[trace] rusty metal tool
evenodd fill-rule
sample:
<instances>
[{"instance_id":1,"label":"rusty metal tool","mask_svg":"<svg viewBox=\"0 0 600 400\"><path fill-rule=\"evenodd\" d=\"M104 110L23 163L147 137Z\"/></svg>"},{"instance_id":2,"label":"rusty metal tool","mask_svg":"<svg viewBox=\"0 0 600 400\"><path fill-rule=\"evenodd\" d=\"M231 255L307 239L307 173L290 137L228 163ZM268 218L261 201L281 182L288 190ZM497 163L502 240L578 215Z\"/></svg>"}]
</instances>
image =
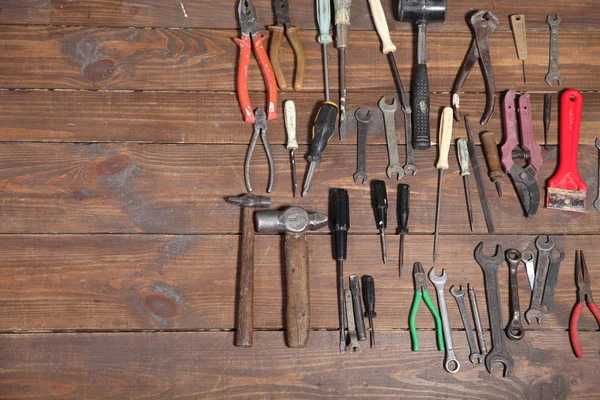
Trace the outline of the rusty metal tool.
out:
<instances>
[{"instance_id":1,"label":"rusty metal tool","mask_svg":"<svg viewBox=\"0 0 600 400\"><path fill-rule=\"evenodd\" d=\"M579 174L577 162L581 119L583 103L583 96L577 89L567 89L561 94L560 103L559 161L558 167L553 176L547 180L546 208L568 211L586 212L587 185Z\"/></svg>"},{"instance_id":2,"label":"rusty metal tool","mask_svg":"<svg viewBox=\"0 0 600 400\"><path fill-rule=\"evenodd\" d=\"M296 163L295 152L298 147L298 144L296 140L296 112L295 103L291 100L287 100L284 104L284 117L287 136L287 142L286 147L290 152L290 158L293 189L293 196L296 197L298 184L297 183Z\"/></svg>"},{"instance_id":3,"label":"rusty metal tool","mask_svg":"<svg viewBox=\"0 0 600 400\"><path fill-rule=\"evenodd\" d=\"M263 234L285 234L285 257L287 302L286 307L286 339L288 347L297 348L305 347L308 339L310 328L309 266L309 254L308 241L306 235L306 230L316 230L326 225L328 220L326 213L309 212L299 207L289 207L283 210L268 210L255 212L254 217L256 232Z\"/></svg>"},{"instance_id":4,"label":"rusty metal tool","mask_svg":"<svg viewBox=\"0 0 600 400\"><path fill-rule=\"evenodd\" d=\"M569 337L574 353L577 358L583 358L583 353L580 344L578 334L578 323L585 303L592 313L598 325L600 326L600 309L594 301L591 288L591 282L584 256L583 251L580 250L576 252L575 271L575 279L577 290L577 301L573 309L569 322Z\"/></svg>"},{"instance_id":5,"label":"rusty metal tool","mask_svg":"<svg viewBox=\"0 0 600 400\"><path fill-rule=\"evenodd\" d=\"M597 171L598 180L597 178L598 186L597 191L598 191L596 200L595 200L593 204L595 208L599 213L600 211L600 140L598 137L595 141L595 145L598 151L598 173Z\"/></svg>"},{"instance_id":6,"label":"rusty metal tool","mask_svg":"<svg viewBox=\"0 0 600 400\"><path fill-rule=\"evenodd\" d=\"M375 289L374 280L372 276L368 275L364 275L361 279L362 285L363 298L365 306L365 317L369 318L370 334L370 347L375 349L375 335L373 319L376 317L375 306Z\"/></svg>"},{"instance_id":7,"label":"rusty metal tool","mask_svg":"<svg viewBox=\"0 0 600 400\"><path fill-rule=\"evenodd\" d=\"M528 278L530 288L533 292L535 280L535 270L536 256L534 251L535 249L535 244L531 243L525 251L521 252L521 256L522 260L525 265L526 271Z\"/></svg>"},{"instance_id":8,"label":"rusty metal tool","mask_svg":"<svg viewBox=\"0 0 600 400\"><path fill-rule=\"evenodd\" d=\"M408 94L405 90L401 79L395 59L394 54L396 47L391 40L389 29L380 0L369 0L369 5L376 29L382 43L382 51L387 57L398 93L401 104L404 117L406 143L407 161L404 169L404 173L412 172L412 176L417 174L417 168L414 163L413 152L413 137L412 110L410 104L410 99ZM427 148L431 145L427 143Z\"/></svg>"},{"instance_id":9,"label":"rusty metal tool","mask_svg":"<svg viewBox=\"0 0 600 400\"><path fill-rule=\"evenodd\" d=\"M516 14L510 16L510 21L514 40L517 53L518 59L522 61L523 79L523 83L526 84L525 61L528 56L528 51L527 46L526 35L525 14Z\"/></svg>"},{"instance_id":10,"label":"rusty metal tool","mask_svg":"<svg viewBox=\"0 0 600 400\"><path fill-rule=\"evenodd\" d=\"M487 353L487 349L485 343L485 339L480 315L477 300L476 293L471 283L467 283L468 289L470 304L477 336L478 343L479 347L479 353L476 358L479 362L484 359Z\"/></svg>"},{"instance_id":11,"label":"rusty metal tool","mask_svg":"<svg viewBox=\"0 0 600 400\"><path fill-rule=\"evenodd\" d=\"M349 285L352 297L354 319L356 327L356 331L358 340L361 341L366 340L366 331L364 319L362 309L363 309L361 293L358 275L354 274L349 276Z\"/></svg>"},{"instance_id":12,"label":"rusty metal tool","mask_svg":"<svg viewBox=\"0 0 600 400\"><path fill-rule=\"evenodd\" d=\"M441 206L443 187L443 180L444 170L449 169L448 160L448 156L452 133L452 109L449 107L445 107L442 113L440 121L440 126L438 144L439 151L438 160L436 166L439 172L438 177L438 181L437 202L433 253L433 262L436 263L439 231L439 224L441 213Z\"/></svg>"},{"instance_id":13,"label":"rusty metal tool","mask_svg":"<svg viewBox=\"0 0 600 400\"><path fill-rule=\"evenodd\" d=\"M238 7L238 16L241 28L241 38L234 38L234 42L240 47L240 53L237 72L237 87L238 99L246 123L255 123L255 116L250 101L248 91L248 75L251 49L253 51L258 63L266 85L267 93L267 112L266 114L267 120L276 119L277 88L276 81L272 66L264 46L265 37L260 34L257 22L256 11L252 0L239 0Z\"/></svg>"},{"instance_id":14,"label":"rusty metal tool","mask_svg":"<svg viewBox=\"0 0 600 400\"><path fill-rule=\"evenodd\" d=\"M458 159L460 167L460 173L463 178L467 208L467 210L471 232L475 231L474 230L473 215L472 208L472 204L469 184L469 180L468 178L470 174L469 169L469 154L466 139L461 138L457 140L457 145Z\"/></svg>"},{"instance_id":15,"label":"rusty metal tool","mask_svg":"<svg viewBox=\"0 0 600 400\"><path fill-rule=\"evenodd\" d=\"M541 148L535 141L532 125L530 99L528 94L522 94L518 99L518 105L515 99L517 93L513 90L509 90L505 95L503 103L503 116L505 135L505 140L501 148L501 161L505 171L509 174L515 188L525 216L530 217L534 216L537 212L540 200L539 188L536 179L537 173L542 163ZM519 120L521 143L521 148L529 154L529 162L527 166L523 167L514 162L513 151L518 147L517 108L519 113Z\"/></svg>"},{"instance_id":16,"label":"rusty metal tool","mask_svg":"<svg viewBox=\"0 0 600 400\"><path fill-rule=\"evenodd\" d=\"M514 368L514 361L505 346L504 341L504 337L499 286L498 285L498 271L504 261L504 253L501 245L496 245L496 253L492 256L488 256L483 253L484 242L480 242L476 248L474 253L475 259L482 269L484 277L489 321L490 325L492 344L490 351L486 354L485 361L486 368L491 374L494 364L499 363L504 366L503 374L505 377L511 374Z\"/></svg>"},{"instance_id":17,"label":"rusty metal tool","mask_svg":"<svg viewBox=\"0 0 600 400\"><path fill-rule=\"evenodd\" d=\"M531 301L529 309L524 313L527 323L531 325L535 316L538 324L541 323L543 316L543 309L542 304L545 285L548 273L548 270L551 253L554 248L555 243L552 237L548 236L538 236L535 242L538 252L537 265L535 273L535 279Z\"/></svg>"},{"instance_id":18,"label":"rusty metal tool","mask_svg":"<svg viewBox=\"0 0 600 400\"><path fill-rule=\"evenodd\" d=\"M426 35L429 22L444 22L447 11L447 0L400 0L398 6L398 14L400 21L413 23L416 25L418 33L417 50L417 64L412 81L412 102L413 132L412 141L414 149L426 149L430 147L430 100L429 85L426 61Z\"/></svg>"},{"instance_id":19,"label":"rusty metal tool","mask_svg":"<svg viewBox=\"0 0 600 400\"><path fill-rule=\"evenodd\" d=\"M251 347L253 344L253 310L254 288L254 239L255 235L253 219L253 208L266 208L270 206L271 202L270 198L247 193L239 196L231 196L226 199L228 203L238 205L243 208L242 225L241 254L238 287L237 290L237 301L235 325L236 329L234 342L235 346L242 347Z\"/></svg>"},{"instance_id":20,"label":"rusty metal tool","mask_svg":"<svg viewBox=\"0 0 600 400\"><path fill-rule=\"evenodd\" d=\"M396 136L395 117L395 113L398 107L396 99L392 96L392 102L388 104L385 96L379 100L379 108L382 112L384 117L385 132L388 156L389 163L386 172L388 179L392 178L393 174L396 174L396 179L399 180L403 177L405 173L404 168L399 164L398 148Z\"/></svg>"},{"instance_id":21,"label":"rusty metal tool","mask_svg":"<svg viewBox=\"0 0 600 400\"><path fill-rule=\"evenodd\" d=\"M496 15L489 11L478 11L471 16L470 20L470 24L474 34L469 50L458 73L452 89L452 106L454 110L456 120L460 120L460 96L465 82L475 63L479 61L482 68L484 81L486 88L486 106L480 124L484 125L489 121L493 114L496 96L495 84L489 48L489 38L499 25L499 21Z\"/></svg>"},{"instance_id":22,"label":"rusty metal tool","mask_svg":"<svg viewBox=\"0 0 600 400\"><path fill-rule=\"evenodd\" d=\"M359 342L358 337L354 315L354 305L352 299L352 294L350 289L346 289L344 292L344 296L346 309L346 315L348 327L348 338L349 336L348 344L345 348L344 352L355 353L361 353L361 346Z\"/></svg>"},{"instance_id":23,"label":"rusty metal tool","mask_svg":"<svg viewBox=\"0 0 600 400\"><path fill-rule=\"evenodd\" d=\"M506 260L509 267L509 297L510 295L509 308L510 320L505 329L506 335L510 340L519 340L523 338L525 333L521 321L521 316L519 299L518 272L518 267L522 260L522 255L517 249L508 249L505 254Z\"/></svg>"},{"instance_id":24,"label":"rusty metal tool","mask_svg":"<svg viewBox=\"0 0 600 400\"><path fill-rule=\"evenodd\" d=\"M498 195L498 197L502 198L502 183L501 179L504 175L501 165L499 153L494 133L490 132L483 132L481 136L482 149L485 157L488 168L488 175L492 182L495 184Z\"/></svg>"},{"instance_id":25,"label":"rusty metal tool","mask_svg":"<svg viewBox=\"0 0 600 400\"><path fill-rule=\"evenodd\" d=\"M387 214L388 206L386 185L384 181L378 180L372 182L372 205L375 217L377 229L378 228L381 244L383 264L387 263L387 250L385 234L385 230L387 227Z\"/></svg>"},{"instance_id":26,"label":"rusty metal tool","mask_svg":"<svg viewBox=\"0 0 600 400\"><path fill-rule=\"evenodd\" d=\"M558 41L559 26L561 21L561 17L557 13L553 19L549 14L547 17L547 22L549 26L551 31L550 38L550 47L549 70L545 78L546 82L549 86L552 86L552 81L556 80L559 86L562 85L563 79L562 75L559 70L559 65L558 58L559 54Z\"/></svg>"},{"instance_id":27,"label":"rusty metal tool","mask_svg":"<svg viewBox=\"0 0 600 400\"><path fill-rule=\"evenodd\" d=\"M445 297L445 286L447 279L447 272L442 268L442 275L438 276L435 271L435 267L432 267L428 275L429 278L435 287L439 306L442 323L445 346L445 352L444 369L450 373L457 373L460 368L460 363L456 357L453 345L452 333L446 300Z\"/></svg>"},{"instance_id":28,"label":"rusty metal tool","mask_svg":"<svg viewBox=\"0 0 600 400\"><path fill-rule=\"evenodd\" d=\"M402 276L404 269L404 246L405 236L409 233L408 226L410 203L410 186L407 184L399 184L398 188L397 207L398 233L400 235L399 258L399 275Z\"/></svg>"},{"instance_id":29,"label":"rusty metal tool","mask_svg":"<svg viewBox=\"0 0 600 400\"><path fill-rule=\"evenodd\" d=\"M464 298L466 291L461 285L458 290L453 286L450 287L450 293L456 301L459 311L460 315L466 335L470 350L469 359L471 363L480 362L481 360L480 354L476 344L475 339L469 318Z\"/></svg>"},{"instance_id":30,"label":"rusty metal tool","mask_svg":"<svg viewBox=\"0 0 600 400\"><path fill-rule=\"evenodd\" d=\"M284 90L288 87L280 65L279 54L283 36L285 35L294 53L296 60L295 77L293 86L295 91L302 90L305 71L305 67L306 63L304 49L298 35L299 27L292 25L288 0L273 0L273 6L275 10L276 18L276 25L270 26L269 29L271 33L269 55L277 82L280 89Z\"/></svg>"},{"instance_id":31,"label":"rusty metal tool","mask_svg":"<svg viewBox=\"0 0 600 400\"><path fill-rule=\"evenodd\" d=\"M346 52L348 45L350 18L351 0L334 0L336 35L336 45L338 50L339 68L339 104L340 108L339 129L339 140L345 140L347 136L346 101L347 92L346 87L345 76Z\"/></svg>"},{"instance_id":32,"label":"rusty metal tool","mask_svg":"<svg viewBox=\"0 0 600 400\"><path fill-rule=\"evenodd\" d=\"M548 144L548 134L550 126L551 118L551 112L552 94L544 94L544 110L543 114L544 132L544 147L547 151L549 149Z\"/></svg>"},{"instance_id":33,"label":"rusty metal tool","mask_svg":"<svg viewBox=\"0 0 600 400\"><path fill-rule=\"evenodd\" d=\"M250 177L250 167L252 156L256 146L259 136L260 136L267 157L269 168L269 179L267 189L266 188L267 194L271 192L273 188L275 175L275 167L273 157L267 135L267 118L264 109L255 109L255 114L256 119L254 125L254 131L245 157L244 172L245 183L248 193L252 192L252 189Z\"/></svg>"},{"instance_id":34,"label":"rusty metal tool","mask_svg":"<svg viewBox=\"0 0 600 400\"><path fill-rule=\"evenodd\" d=\"M565 256L564 250L556 245L550 255L548 269L542 302L542 312L544 316L550 316L553 310L554 296L559 273L560 265ZM557 252L559 256L552 256Z\"/></svg>"},{"instance_id":35,"label":"rusty metal tool","mask_svg":"<svg viewBox=\"0 0 600 400\"><path fill-rule=\"evenodd\" d=\"M367 142L368 126L371 121L371 111L359 108L355 112L355 117L357 121L357 169L353 176L355 184L360 178L364 186L368 181L368 176L366 172L366 162Z\"/></svg>"},{"instance_id":36,"label":"rusty metal tool","mask_svg":"<svg viewBox=\"0 0 600 400\"><path fill-rule=\"evenodd\" d=\"M340 327L340 333L339 352L346 352L344 305L345 305L344 292L343 263L347 256L348 231L350 227L349 199L347 190L343 189L334 189L332 193L332 204L331 208L332 214L331 220L334 237L334 256L336 260L337 272L338 310L339 323Z\"/></svg>"},{"instance_id":37,"label":"rusty metal tool","mask_svg":"<svg viewBox=\"0 0 600 400\"><path fill-rule=\"evenodd\" d=\"M478 159L476 154L476 150L472 132L468 117L466 114L464 117L466 132L467 130L468 140L467 144L468 146L469 154L475 177L478 193L487 228L489 233L493 233L495 228L494 227L493 220L486 193L483 178Z\"/></svg>"}]
</instances>

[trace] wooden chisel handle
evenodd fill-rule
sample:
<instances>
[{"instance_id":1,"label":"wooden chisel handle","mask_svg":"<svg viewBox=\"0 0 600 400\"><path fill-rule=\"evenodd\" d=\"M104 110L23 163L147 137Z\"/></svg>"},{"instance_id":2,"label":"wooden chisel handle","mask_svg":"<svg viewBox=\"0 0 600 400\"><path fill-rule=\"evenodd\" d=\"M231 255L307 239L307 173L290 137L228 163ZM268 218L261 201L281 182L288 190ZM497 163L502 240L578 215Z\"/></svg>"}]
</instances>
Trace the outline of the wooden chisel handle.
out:
<instances>
[{"instance_id":1,"label":"wooden chisel handle","mask_svg":"<svg viewBox=\"0 0 600 400\"><path fill-rule=\"evenodd\" d=\"M286 314L286 337L287 345L292 348L302 348L306 346L309 334L310 326L309 268L308 251L308 241L305 233L285 233L285 240L286 285L287 291Z\"/></svg>"},{"instance_id":2,"label":"wooden chisel handle","mask_svg":"<svg viewBox=\"0 0 600 400\"><path fill-rule=\"evenodd\" d=\"M503 177L503 171L501 166L497 143L495 137L494 133L490 132L484 132L481 136L481 141L483 150L487 164L488 168L488 174L491 180L494 182Z\"/></svg>"},{"instance_id":3,"label":"wooden chisel handle","mask_svg":"<svg viewBox=\"0 0 600 400\"><path fill-rule=\"evenodd\" d=\"M254 239L255 235L253 217L253 209L249 207L243 207L243 213L242 250L238 292L238 299L236 321L236 325L235 346L242 347L251 347L253 343L253 316L254 282Z\"/></svg>"}]
</instances>

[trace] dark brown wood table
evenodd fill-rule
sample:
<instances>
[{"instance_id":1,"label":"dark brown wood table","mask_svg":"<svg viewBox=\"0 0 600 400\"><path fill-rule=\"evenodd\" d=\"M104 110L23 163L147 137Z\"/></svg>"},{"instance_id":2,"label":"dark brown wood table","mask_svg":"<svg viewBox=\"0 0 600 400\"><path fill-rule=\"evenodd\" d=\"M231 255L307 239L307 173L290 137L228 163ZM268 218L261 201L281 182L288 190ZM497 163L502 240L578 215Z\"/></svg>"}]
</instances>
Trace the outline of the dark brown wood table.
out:
<instances>
[{"instance_id":1,"label":"dark brown wood table","mask_svg":"<svg viewBox=\"0 0 600 400\"><path fill-rule=\"evenodd\" d=\"M587 214L575 214L540 209L536 218L525 219L509 181L504 179L504 198L497 198L492 182L486 181L497 233L488 236L472 180L476 232L469 232L462 182L454 156L446 173L438 266L448 270L450 285L474 284L482 311L486 310L482 274L472 255L478 241L523 249L539 234L553 234L566 253L557 285L554 313L539 325L527 326L524 340L506 343L516 362L514 375L505 378L468 362L468 347L454 300L447 294L460 372L452 376L442 369L443 353L436 351L433 320L425 308L417 315L422 351L411 352L407 318L414 291L409 267L418 260L431 267L436 185L436 147L416 153L419 175L402 179L412 187L410 234L406 241L407 275L398 278L394 181L387 180L391 205L388 230L389 264L383 265L367 187L353 183L356 137L353 131L344 143L333 138L306 198L293 198L282 117L268 124L276 165L274 207L291 204L326 213L329 187L345 187L350 193L352 224L346 273L373 274L377 289L377 349L364 348L361 355L339 355L335 269L327 230L310 233L311 335L306 349L284 347L282 237L260 236L256 239L255 346L246 350L232 346L241 208L226 203L223 197L244 192L243 160L253 127L243 122L235 94L237 17L235 1L81 0L0 0L0 399L213 399L420 398L522 399L598 398L600 389L600 335L593 317L585 310L579 326L585 357L576 360L568 340L568 319L576 298L573 271L575 249L584 249L595 291L600 295L600 214L594 210L598 156L594 143L600 127L600 12L595 1L451 0L446 23L430 26L428 58L432 100L432 126L436 128L439 108L450 104L450 88L472 38L464 18L473 9L489 9L498 15L501 25L490 41L498 92L514 89L531 93L535 136L543 144L543 93L554 93L552 123L539 180L544 183L557 166L558 90L572 86L584 92L579 168L589 187ZM381 96L395 94L393 81L364 0L354 0L347 64L348 107L376 107ZM284 100L293 99L298 107L299 177L305 175L311 120L323 91L320 48L316 36L313 0L291 0L292 21L300 27L307 58L305 90L280 92L279 115ZM401 74L409 88L415 38L411 26L393 20L392 0L383 0ZM560 13L560 65L565 85L550 89L544 80L548 64L549 32L545 15ZM509 14L526 13L529 54L524 85L509 26ZM476 67L466 82L461 108L476 117L482 114L484 100L482 75ZM371 178L385 179L387 159L383 132L369 136L368 169ZM250 61L251 98L256 107L265 103L264 85L256 62ZM261 150L253 160L253 183L261 195L267 180L267 166ZM261 27L275 23L270 0L255 0ZM285 77L292 77L293 55L286 41L281 56ZM329 46L331 89L337 89L337 51ZM522 310L527 309L529 293L524 273L519 274ZM500 107L486 128L501 139ZM507 267L500 272L503 303L507 303ZM403 161L404 130L400 123L397 134ZM456 123L453 137L465 137L464 125Z\"/></svg>"}]
</instances>

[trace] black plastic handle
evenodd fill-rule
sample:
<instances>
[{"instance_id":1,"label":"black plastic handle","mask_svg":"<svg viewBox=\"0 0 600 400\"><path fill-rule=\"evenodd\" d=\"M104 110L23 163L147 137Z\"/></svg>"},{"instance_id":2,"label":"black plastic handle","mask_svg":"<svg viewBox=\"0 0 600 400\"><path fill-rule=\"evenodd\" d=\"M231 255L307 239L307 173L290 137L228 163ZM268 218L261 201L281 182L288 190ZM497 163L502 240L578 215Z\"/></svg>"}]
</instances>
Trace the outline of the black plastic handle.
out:
<instances>
[{"instance_id":1,"label":"black plastic handle","mask_svg":"<svg viewBox=\"0 0 600 400\"><path fill-rule=\"evenodd\" d=\"M408 234L409 205L410 190L410 186L407 184L399 184L398 187L397 213L398 223L398 234L404 235Z\"/></svg>"},{"instance_id":2,"label":"black plastic handle","mask_svg":"<svg viewBox=\"0 0 600 400\"><path fill-rule=\"evenodd\" d=\"M429 118L430 112L430 103L429 84L426 64L417 64L412 86L412 105L413 127L413 149L429 149L431 145L430 136L430 122Z\"/></svg>"},{"instance_id":3,"label":"black plastic handle","mask_svg":"<svg viewBox=\"0 0 600 400\"><path fill-rule=\"evenodd\" d=\"M361 279L362 281L363 297L365 305L365 317L372 318L376 317L375 306L375 289L374 280L372 276L368 275L364 275Z\"/></svg>"}]
</instances>

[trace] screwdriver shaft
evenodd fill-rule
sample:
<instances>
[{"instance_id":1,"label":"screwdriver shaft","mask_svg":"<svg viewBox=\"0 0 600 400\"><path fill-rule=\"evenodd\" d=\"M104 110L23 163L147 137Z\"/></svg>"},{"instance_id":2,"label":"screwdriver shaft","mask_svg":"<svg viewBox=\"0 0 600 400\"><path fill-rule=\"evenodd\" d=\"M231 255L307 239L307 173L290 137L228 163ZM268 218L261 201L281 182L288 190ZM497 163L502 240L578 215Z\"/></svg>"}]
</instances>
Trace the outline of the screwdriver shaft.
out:
<instances>
[{"instance_id":1,"label":"screwdriver shaft","mask_svg":"<svg viewBox=\"0 0 600 400\"><path fill-rule=\"evenodd\" d=\"M370 344L371 348L375 348L375 334L374 327L373 318L370 317L369 319L370 333Z\"/></svg>"},{"instance_id":2,"label":"screwdriver shaft","mask_svg":"<svg viewBox=\"0 0 600 400\"><path fill-rule=\"evenodd\" d=\"M337 280L338 302L338 313L340 329L339 345L339 349L341 353L346 352L345 322L345 305L344 288L343 265L343 260L337 260Z\"/></svg>"},{"instance_id":3,"label":"screwdriver shaft","mask_svg":"<svg viewBox=\"0 0 600 400\"><path fill-rule=\"evenodd\" d=\"M347 93L345 83L345 47L341 47L338 49L339 65L339 74L340 96L339 104L340 106L339 131L339 139L343 141L346 137L347 133L346 106L346 97Z\"/></svg>"},{"instance_id":4,"label":"screwdriver shaft","mask_svg":"<svg viewBox=\"0 0 600 400\"><path fill-rule=\"evenodd\" d=\"M296 197L297 193L297 181L296 164L295 153L295 149L291 149L290 152L290 158L292 175L293 191L293 196Z\"/></svg>"},{"instance_id":5,"label":"screwdriver shaft","mask_svg":"<svg viewBox=\"0 0 600 400\"><path fill-rule=\"evenodd\" d=\"M379 230L380 236L381 245L382 251L382 255L383 263L386 264L387 262L387 250L386 245L385 230L386 229L382 228Z\"/></svg>"},{"instance_id":6,"label":"screwdriver shaft","mask_svg":"<svg viewBox=\"0 0 600 400\"><path fill-rule=\"evenodd\" d=\"M474 230L472 204L470 192L469 182L468 175L464 175L463 178L466 199L467 205L467 209L471 232L475 231Z\"/></svg>"},{"instance_id":7,"label":"screwdriver shaft","mask_svg":"<svg viewBox=\"0 0 600 400\"><path fill-rule=\"evenodd\" d=\"M329 75L328 70L328 58L326 42L322 44L323 62L324 75L325 95L325 101L330 101Z\"/></svg>"},{"instance_id":8,"label":"screwdriver shaft","mask_svg":"<svg viewBox=\"0 0 600 400\"><path fill-rule=\"evenodd\" d=\"M405 236L406 235L402 234L400 236L400 256L399 254L400 262L399 273L401 277L403 275L404 267L404 240Z\"/></svg>"},{"instance_id":9,"label":"screwdriver shaft","mask_svg":"<svg viewBox=\"0 0 600 400\"><path fill-rule=\"evenodd\" d=\"M434 243L433 252L433 262L435 263L437 259L437 252L439 229L439 223L441 210L441 206L443 187L443 181L444 171L443 169L439 169L438 189L437 196L436 216L435 223Z\"/></svg>"}]
</instances>

